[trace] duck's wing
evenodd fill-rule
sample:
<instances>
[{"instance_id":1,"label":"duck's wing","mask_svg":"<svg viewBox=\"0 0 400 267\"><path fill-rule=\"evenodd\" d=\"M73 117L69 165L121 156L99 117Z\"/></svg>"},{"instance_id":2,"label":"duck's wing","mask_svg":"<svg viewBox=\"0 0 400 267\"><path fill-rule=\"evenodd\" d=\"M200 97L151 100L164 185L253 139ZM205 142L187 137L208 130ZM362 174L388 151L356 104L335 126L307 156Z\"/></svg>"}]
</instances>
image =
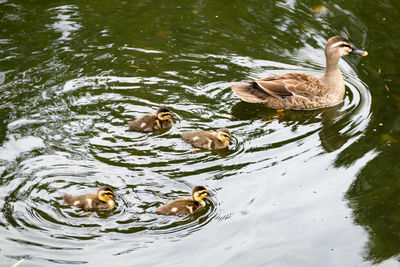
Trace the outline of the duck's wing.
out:
<instances>
[{"instance_id":1,"label":"duck's wing","mask_svg":"<svg viewBox=\"0 0 400 267\"><path fill-rule=\"evenodd\" d=\"M267 99L271 97L271 94L268 93L258 86L256 82L252 80L250 81L242 81L245 83L237 84L233 84L231 87L235 94L239 97L244 101L251 103L260 103Z\"/></svg>"},{"instance_id":2,"label":"duck's wing","mask_svg":"<svg viewBox=\"0 0 400 267\"><path fill-rule=\"evenodd\" d=\"M258 103L263 101L270 97L280 98L280 99L292 96L300 96L308 98L314 96L321 96L325 90L319 79L312 75L299 73L289 73L287 74L271 76L253 81L244 81L248 84L236 84L232 85L233 91L241 98L245 101L254 103Z\"/></svg>"},{"instance_id":3,"label":"duck's wing","mask_svg":"<svg viewBox=\"0 0 400 267\"><path fill-rule=\"evenodd\" d=\"M90 203L90 207L88 204L85 208L89 210L94 209L107 209L108 207L107 203L102 201L97 198L97 195L96 198L92 198L92 202Z\"/></svg>"},{"instance_id":4,"label":"duck's wing","mask_svg":"<svg viewBox=\"0 0 400 267\"><path fill-rule=\"evenodd\" d=\"M166 215L179 215L192 214L198 210L199 206L199 204L191 199L177 199L179 200L174 200L158 208L157 211L158 213Z\"/></svg>"},{"instance_id":5,"label":"duck's wing","mask_svg":"<svg viewBox=\"0 0 400 267\"><path fill-rule=\"evenodd\" d=\"M204 131L193 131L191 132L185 132L181 134L183 139L187 142L188 142L195 146L207 149L211 149L212 148L216 138L212 132Z\"/></svg>"},{"instance_id":6,"label":"duck's wing","mask_svg":"<svg viewBox=\"0 0 400 267\"><path fill-rule=\"evenodd\" d=\"M64 202L69 205L73 205L74 199L75 201L75 197L69 194L65 193L63 195Z\"/></svg>"},{"instance_id":7,"label":"duck's wing","mask_svg":"<svg viewBox=\"0 0 400 267\"><path fill-rule=\"evenodd\" d=\"M272 76L268 77L255 81L258 86L264 91L275 97L287 97L293 95L307 97L318 96L322 95L326 91L323 86L320 82L318 78L313 75L309 74L299 73L288 73L288 74Z\"/></svg>"},{"instance_id":8,"label":"duck's wing","mask_svg":"<svg viewBox=\"0 0 400 267\"><path fill-rule=\"evenodd\" d=\"M150 115L145 115L137 119L132 121L128 121L129 126L131 130L142 131L144 132L153 131L156 126L156 122L158 121L157 116L153 114L148 114Z\"/></svg>"},{"instance_id":9,"label":"duck's wing","mask_svg":"<svg viewBox=\"0 0 400 267\"><path fill-rule=\"evenodd\" d=\"M64 194L63 197L65 202L69 205L87 210L93 209L96 204L97 194L86 194L78 196L73 196L68 194Z\"/></svg>"}]
</instances>

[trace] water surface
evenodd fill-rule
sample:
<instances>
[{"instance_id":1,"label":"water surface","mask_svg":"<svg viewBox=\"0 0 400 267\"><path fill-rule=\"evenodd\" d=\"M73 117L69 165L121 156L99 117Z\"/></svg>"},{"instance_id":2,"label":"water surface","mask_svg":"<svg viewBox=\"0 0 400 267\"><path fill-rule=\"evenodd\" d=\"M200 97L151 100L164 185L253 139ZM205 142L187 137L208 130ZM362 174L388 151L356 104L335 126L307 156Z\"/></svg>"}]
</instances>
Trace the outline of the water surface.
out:
<instances>
[{"instance_id":1,"label":"water surface","mask_svg":"<svg viewBox=\"0 0 400 267\"><path fill-rule=\"evenodd\" d=\"M400 253L399 177L400 103L399 67L396 61L400 39L398 35L400 8L396 1L220 1L146 1L112 2L84 1L77 3L62 1L41 2L4 0L0 2L0 155L0 262L7 267L23 259L21 266L46 266L79 264L96 265L112 261L118 266L204 266L244 266L370 266L376 264L397 267ZM262 106L242 102L230 91L231 82L289 72L300 72L323 75L325 62L323 48L328 38L335 35L344 35L358 47L370 53L366 58L348 56L339 62L347 87L344 102L335 107L313 111L286 111L282 114ZM101 185L111 185L122 198L113 211L83 212L62 203L62 192L82 194L96 189ZM169 200L188 196L193 185L204 185L216 195L207 200L207 207L196 215L180 218L156 215L156 208ZM196 129L213 130L222 127L230 128L238 143L216 153L194 149L180 139L180 133ZM178 118L172 129L145 134L127 130L127 121L155 111L161 105L168 106Z\"/></svg>"}]
</instances>

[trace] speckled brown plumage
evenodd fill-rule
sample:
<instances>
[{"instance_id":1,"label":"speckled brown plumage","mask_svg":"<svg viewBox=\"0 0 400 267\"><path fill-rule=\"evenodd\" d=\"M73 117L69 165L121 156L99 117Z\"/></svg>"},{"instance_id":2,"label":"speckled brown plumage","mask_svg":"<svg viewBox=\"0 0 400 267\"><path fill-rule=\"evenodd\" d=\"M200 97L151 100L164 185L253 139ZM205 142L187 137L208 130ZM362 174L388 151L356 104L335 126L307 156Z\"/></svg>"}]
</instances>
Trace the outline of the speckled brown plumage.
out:
<instances>
[{"instance_id":1,"label":"speckled brown plumage","mask_svg":"<svg viewBox=\"0 0 400 267\"><path fill-rule=\"evenodd\" d=\"M231 134L227 128L222 128L217 130L217 132L205 131L197 131L185 132L181 134L183 139L194 146L210 150L213 149L215 150L220 149L227 147L232 140L231 138Z\"/></svg>"},{"instance_id":2,"label":"speckled brown plumage","mask_svg":"<svg viewBox=\"0 0 400 267\"><path fill-rule=\"evenodd\" d=\"M63 197L64 201L69 205L77 207L82 209L86 211L90 210L101 209L110 209L114 208L115 204L113 198L114 194L111 188L104 186L99 188L97 193L91 193L77 196L73 196L69 194L64 194Z\"/></svg>"},{"instance_id":3,"label":"speckled brown plumage","mask_svg":"<svg viewBox=\"0 0 400 267\"><path fill-rule=\"evenodd\" d=\"M245 102L264 104L272 108L297 109L305 109L309 110L326 107L333 106L341 102L345 94L345 88L343 78L338 66L339 59L344 55L351 54L366 56L366 52L358 50L352 46L346 38L340 36L336 36L329 39L325 48L326 62L327 62L325 74L320 79L310 74L292 73L267 77L257 80L243 81L244 83L232 85L233 92Z\"/></svg>"},{"instance_id":4,"label":"speckled brown plumage","mask_svg":"<svg viewBox=\"0 0 400 267\"><path fill-rule=\"evenodd\" d=\"M203 186L195 186L192 191L192 199L186 198L174 200L162 206L157 209L157 213L165 215L181 215L192 214L202 209L205 205L203 199L209 195L206 188Z\"/></svg>"},{"instance_id":5,"label":"speckled brown plumage","mask_svg":"<svg viewBox=\"0 0 400 267\"><path fill-rule=\"evenodd\" d=\"M158 109L156 114L151 114L145 115L135 120L131 121L128 122L129 126L131 130L146 132L154 131L167 128L171 128L173 124L171 112L166 108L162 107ZM165 119L160 119L160 114L166 114Z\"/></svg>"}]
</instances>

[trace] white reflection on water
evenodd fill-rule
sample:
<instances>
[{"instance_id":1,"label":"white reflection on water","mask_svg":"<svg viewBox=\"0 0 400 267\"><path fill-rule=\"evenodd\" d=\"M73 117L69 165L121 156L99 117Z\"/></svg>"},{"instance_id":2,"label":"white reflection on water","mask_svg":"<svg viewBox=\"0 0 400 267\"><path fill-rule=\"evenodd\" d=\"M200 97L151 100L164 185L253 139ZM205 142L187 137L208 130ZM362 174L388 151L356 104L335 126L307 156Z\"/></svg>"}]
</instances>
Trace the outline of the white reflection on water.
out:
<instances>
[{"instance_id":1,"label":"white reflection on water","mask_svg":"<svg viewBox=\"0 0 400 267\"><path fill-rule=\"evenodd\" d=\"M8 141L0 147L0 160L4 160L11 161L15 160L19 155L25 152L28 152L34 149L44 147L44 144L42 139L37 137L32 136L28 136L20 139L16 139L12 136L9 141Z\"/></svg>"},{"instance_id":2,"label":"white reflection on water","mask_svg":"<svg viewBox=\"0 0 400 267\"><path fill-rule=\"evenodd\" d=\"M81 25L77 21L79 17L79 12L77 11L78 7L73 5L65 5L48 10L57 14L53 17L55 22L47 27L54 29L57 32L59 32L63 35L57 40L68 40L72 39L71 34L81 28Z\"/></svg>"}]
</instances>

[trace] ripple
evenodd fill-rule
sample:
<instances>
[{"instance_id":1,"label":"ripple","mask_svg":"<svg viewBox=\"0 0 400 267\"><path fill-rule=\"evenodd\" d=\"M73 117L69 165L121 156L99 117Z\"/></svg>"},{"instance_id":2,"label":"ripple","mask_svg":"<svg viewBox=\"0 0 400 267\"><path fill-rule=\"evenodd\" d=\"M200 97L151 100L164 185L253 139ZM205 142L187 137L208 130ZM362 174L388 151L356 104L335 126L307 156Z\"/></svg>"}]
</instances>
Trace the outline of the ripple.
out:
<instances>
[{"instance_id":1,"label":"ripple","mask_svg":"<svg viewBox=\"0 0 400 267\"><path fill-rule=\"evenodd\" d=\"M75 32L79 30L81 26L77 20L79 20L80 15L78 11L78 7L73 5L66 5L48 9L52 13L57 13L53 18L55 22L47 27L54 29L53 30L62 34L58 40L70 40L72 39L71 35Z\"/></svg>"},{"instance_id":2,"label":"ripple","mask_svg":"<svg viewBox=\"0 0 400 267\"><path fill-rule=\"evenodd\" d=\"M122 254L145 247L160 239L174 242L203 229L213 222L229 220L233 215L231 211L224 211L224 205L218 201L218 196L207 200L207 207L195 215L184 217L162 216L155 213L157 207L170 200L187 195L193 185L202 184L212 189L215 182L268 169L292 160L307 162L321 153L337 150L365 128L370 100L368 91L353 72L344 71L348 93L342 104L336 107L317 111L285 111L283 118L275 117L274 110L241 102L234 98L227 82L211 82L197 88L180 88L181 81L157 78L104 76L84 77L67 81L59 93L69 117L78 119L64 119L61 136L53 139L48 139L48 146L57 148L60 152L34 157L21 161L14 171L6 170L6 185L2 186L7 191L3 211L7 224L21 231L35 231L44 240L38 243L34 237L15 238L8 236L8 241L31 247L40 247L45 250L85 250L85 244L96 244L113 235L112 243L123 244L127 234L139 236L128 248L122 247L115 253ZM82 194L95 191L102 184L112 186L121 198L113 211L84 212L64 204L60 193ZM229 128L237 140L236 144L219 151L206 151L194 148L181 139L180 133L197 129L214 130L221 127ZM177 123L170 129L149 133L128 131L127 121L155 111L160 104L168 106L178 118ZM225 61L242 64L247 60L246 66L251 66L254 76L270 75L262 70L271 63L276 74L300 68L270 61L260 61L242 57L228 56ZM18 132L29 126L52 127L43 123L47 120L22 119L7 126L11 131ZM32 138L20 144L25 148L7 159L12 160L23 152L44 146L42 138ZM179 88L175 93L182 101L176 102L174 97L159 101L160 88L164 88L168 95L174 89ZM72 143L84 153L79 155L71 149ZM12 143L6 143L2 149L8 152ZM331 135L342 136L344 140L330 139ZM57 114L63 116L64 108L58 109ZM315 139L320 139L321 145L315 146ZM185 102L186 98L192 101L201 105ZM53 240L63 240L62 246ZM308 72L315 73L312 69L302 68ZM239 212L247 215L247 208ZM226 102L216 105L223 98ZM233 104L231 112L226 111ZM29 147L26 143L37 145Z\"/></svg>"},{"instance_id":3,"label":"ripple","mask_svg":"<svg viewBox=\"0 0 400 267\"><path fill-rule=\"evenodd\" d=\"M24 235L23 239L16 237L7 237L8 241L18 243L24 246L39 247L45 250L79 250L84 249L84 245L77 241L95 242L99 239L103 239L105 233L116 233L124 235L145 232L150 235L159 237L163 236L167 239L174 239L189 235L205 226L217 216L215 207L219 205L215 198L208 200L206 208L193 216L181 217L157 215L155 211L157 207L170 200L188 195L189 187L181 191L174 190L174 186L169 186L163 177L152 179L143 174L134 173L124 168L118 171L113 167L99 162L76 160L69 159L68 153L60 153L56 155L40 156L22 161L21 166L16 169L14 173L9 173L3 176L7 182L2 186L8 193L4 200L3 213L8 225L21 231L35 231L35 235L31 237ZM65 192L75 194L79 194L96 191L98 186L104 184L112 185L120 198L114 211L85 212L63 204L61 193ZM121 237L114 237L114 241L125 239ZM56 239L63 240L61 244L57 244ZM38 235L41 241L37 243ZM139 240L137 245L142 244Z\"/></svg>"},{"instance_id":4,"label":"ripple","mask_svg":"<svg viewBox=\"0 0 400 267\"><path fill-rule=\"evenodd\" d=\"M112 255L121 266L135 258L139 262L172 254L182 256L184 264L192 260L193 250L216 260L220 251L230 251L218 264L242 259L254 252L276 249L287 251L287 245L297 241L292 218L305 229L316 202L314 198L299 194L296 189L308 183L306 195L314 185L333 176L332 171L326 174L335 154L359 139L370 120L371 96L367 87L358 76L358 59L348 57L340 63L347 89L344 101L339 106L313 111L286 111L281 115L266 107L242 102L230 90L231 81L291 72L303 72L321 76L324 64L323 47L326 40L318 34L327 27L325 19L320 17L315 28L307 29L314 17L309 15L303 29L296 27L297 19L292 14L303 7L292 1L286 1L291 8L279 3L262 15L253 7L242 8L240 3L233 3L233 8L224 14L218 3L213 3L218 14L207 20L203 6L172 8L193 24L176 23L175 15L171 18L164 8L150 8L142 2L155 27L138 22L140 7L122 2L115 6L87 5L40 6L37 14L49 13L49 19L40 20L31 42L16 38L10 34L10 38L0 40L0 45L8 47L4 62L11 65L10 59L17 59L11 69L0 73L0 85L8 106L12 107L4 123L4 142L0 148L1 198L0 234L7 252L2 251L6 258L26 260L40 266L48 264L94 264ZM113 211L84 212L63 202L62 193L79 194L96 191L100 185L110 185L120 197ZM204 185L216 195L206 200L207 206L195 215L179 217L157 215L156 208L171 200L189 196L193 185ZM214 151L197 149L182 140L181 132L196 130L215 130L222 127L229 128L237 142L225 149ZM169 107L178 118L172 128L151 133L129 131L127 122L145 114L154 113L160 105ZM241 17L237 25L241 30L234 32L234 27L223 28L223 18ZM276 23L268 20L269 29L262 29L259 19L269 19L273 12L279 13ZM30 22L33 17L28 10L14 16ZM215 253L208 255L209 247L215 247ZM308 241L310 237L301 232L301 237ZM167 259L162 264L178 263ZM323 230L311 237L326 234ZM7 33L17 32L11 26ZM134 29L141 24L144 31ZM333 14L329 8L326 16ZM25 59L32 56L30 64Z\"/></svg>"},{"instance_id":5,"label":"ripple","mask_svg":"<svg viewBox=\"0 0 400 267\"><path fill-rule=\"evenodd\" d=\"M0 147L0 160L4 160L11 161L15 159L20 155L23 153L39 148L43 148L44 146L43 140L40 138L32 136L28 137L25 137L18 139L13 138L15 137L11 137L9 141L8 141Z\"/></svg>"}]
</instances>

